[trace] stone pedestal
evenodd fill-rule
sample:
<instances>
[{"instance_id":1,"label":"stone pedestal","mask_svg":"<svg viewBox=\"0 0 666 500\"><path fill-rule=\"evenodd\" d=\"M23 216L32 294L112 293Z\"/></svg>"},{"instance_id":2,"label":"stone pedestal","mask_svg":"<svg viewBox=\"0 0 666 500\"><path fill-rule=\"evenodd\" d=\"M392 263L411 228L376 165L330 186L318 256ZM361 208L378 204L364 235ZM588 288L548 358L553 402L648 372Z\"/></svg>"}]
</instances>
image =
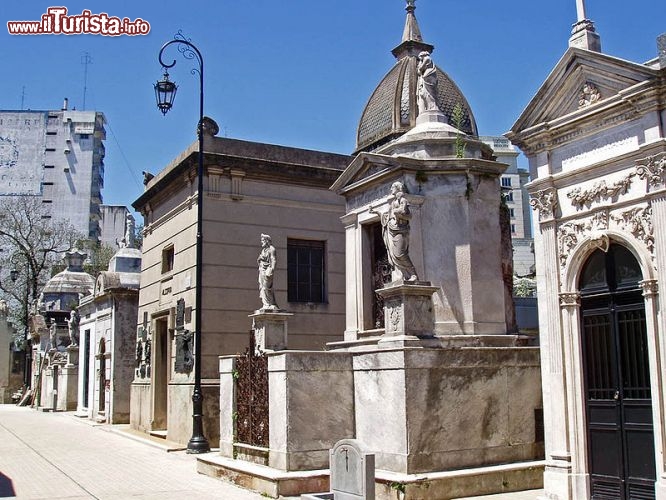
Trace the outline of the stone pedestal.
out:
<instances>
[{"instance_id":1,"label":"stone pedestal","mask_svg":"<svg viewBox=\"0 0 666 500\"><path fill-rule=\"evenodd\" d=\"M79 353L79 349L78 345L70 345L66 347L67 355L67 362L65 366L67 368L72 368L78 366Z\"/></svg>"},{"instance_id":2,"label":"stone pedestal","mask_svg":"<svg viewBox=\"0 0 666 500\"><path fill-rule=\"evenodd\" d=\"M288 339L287 320L294 314L278 310L267 310L261 309L250 315L248 317L252 318L255 341L255 349L263 351L277 351L287 349Z\"/></svg>"},{"instance_id":3,"label":"stone pedestal","mask_svg":"<svg viewBox=\"0 0 666 500\"><path fill-rule=\"evenodd\" d=\"M399 347L426 339L432 339L434 334L435 321L433 307L432 296L439 288L431 286L430 282L421 281L409 282L398 281L389 284L385 287L376 291L384 300L385 332L377 344L381 346Z\"/></svg>"}]
</instances>

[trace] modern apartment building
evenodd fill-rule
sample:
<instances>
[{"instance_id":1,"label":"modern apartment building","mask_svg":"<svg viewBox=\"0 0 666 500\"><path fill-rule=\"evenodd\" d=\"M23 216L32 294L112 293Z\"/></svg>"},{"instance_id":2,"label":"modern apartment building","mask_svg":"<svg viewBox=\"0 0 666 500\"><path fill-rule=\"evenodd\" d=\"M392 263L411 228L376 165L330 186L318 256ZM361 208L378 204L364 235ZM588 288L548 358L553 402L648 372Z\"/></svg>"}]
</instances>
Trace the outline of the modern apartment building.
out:
<instances>
[{"instance_id":1,"label":"modern apartment building","mask_svg":"<svg viewBox=\"0 0 666 500\"><path fill-rule=\"evenodd\" d=\"M69 220L84 235L97 241L100 237L100 226L104 164L105 117L102 112L69 110L66 98L60 111L42 111L24 110L18 111L0 110L0 198L6 196L38 196L48 208L48 218Z\"/></svg>"}]
</instances>

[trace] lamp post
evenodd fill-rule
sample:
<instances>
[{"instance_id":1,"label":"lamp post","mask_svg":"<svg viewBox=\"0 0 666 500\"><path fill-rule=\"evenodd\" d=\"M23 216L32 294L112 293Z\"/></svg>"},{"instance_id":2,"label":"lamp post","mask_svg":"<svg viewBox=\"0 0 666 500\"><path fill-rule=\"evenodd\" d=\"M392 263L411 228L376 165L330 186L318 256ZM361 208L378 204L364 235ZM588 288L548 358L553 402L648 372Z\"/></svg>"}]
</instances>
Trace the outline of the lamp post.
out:
<instances>
[{"instance_id":1,"label":"lamp post","mask_svg":"<svg viewBox=\"0 0 666 500\"><path fill-rule=\"evenodd\" d=\"M198 72L200 87L199 110L199 119L197 128L198 142L198 162L197 175L198 179L197 198L196 270L195 303L194 364L195 378L192 398L193 410L192 435L187 446L187 453L204 453L210 451L209 443L203 432L203 397L201 389L201 348L202 288L203 212L203 179L204 171L203 162L204 158L203 141L204 69L203 57L197 47L184 37L180 30L171 41L165 43L160 49L158 59L164 70L163 79L154 85L158 108L164 115L171 109L177 88L175 84L169 80L168 69L173 67L176 63L175 59L169 64L165 63L162 57L166 48L174 44L178 45L178 50L187 59L196 59L199 64L198 70L193 68L192 73Z\"/></svg>"}]
</instances>

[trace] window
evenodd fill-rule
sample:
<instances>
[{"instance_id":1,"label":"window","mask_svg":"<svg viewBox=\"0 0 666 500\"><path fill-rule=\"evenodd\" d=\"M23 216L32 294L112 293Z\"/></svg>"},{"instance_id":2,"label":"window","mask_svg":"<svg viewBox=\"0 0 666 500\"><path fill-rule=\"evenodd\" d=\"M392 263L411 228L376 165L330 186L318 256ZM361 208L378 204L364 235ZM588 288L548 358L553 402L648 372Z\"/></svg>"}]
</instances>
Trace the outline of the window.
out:
<instances>
[{"instance_id":1,"label":"window","mask_svg":"<svg viewBox=\"0 0 666 500\"><path fill-rule=\"evenodd\" d=\"M326 299L325 294L325 242L319 241L293 240L291 238L288 242L287 260L288 270L288 302L297 302L324 303Z\"/></svg>"},{"instance_id":2,"label":"window","mask_svg":"<svg viewBox=\"0 0 666 500\"><path fill-rule=\"evenodd\" d=\"M516 225L514 224L512 224L510 225L511 229L511 234L515 234L516 232Z\"/></svg>"},{"instance_id":3,"label":"window","mask_svg":"<svg viewBox=\"0 0 666 500\"><path fill-rule=\"evenodd\" d=\"M173 270L174 264L174 249L173 244L163 249L162 254L162 274Z\"/></svg>"},{"instance_id":4,"label":"window","mask_svg":"<svg viewBox=\"0 0 666 500\"><path fill-rule=\"evenodd\" d=\"M512 183L511 182L511 178L509 177L502 177L501 180L501 186L504 187L511 187Z\"/></svg>"},{"instance_id":5,"label":"window","mask_svg":"<svg viewBox=\"0 0 666 500\"><path fill-rule=\"evenodd\" d=\"M514 202L513 191L509 191L505 193L505 201L510 202Z\"/></svg>"},{"instance_id":6,"label":"window","mask_svg":"<svg viewBox=\"0 0 666 500\"><path fill-rule=\"evenodd\" d=\"M90 135L91 134L81 133L83 134L79 134L79 138L82 140L84 140L89 139Z\"/></svg>"},{"instance_id":7,"label":"window","mask_svg":"<svg viewBox=\"0 0 666 500\"><path fill-rule=\"evenodd\" d=\"M514 208L510 208L509 211L510 218L515 218L515 210Z\"/></svg>"}]
</instances>

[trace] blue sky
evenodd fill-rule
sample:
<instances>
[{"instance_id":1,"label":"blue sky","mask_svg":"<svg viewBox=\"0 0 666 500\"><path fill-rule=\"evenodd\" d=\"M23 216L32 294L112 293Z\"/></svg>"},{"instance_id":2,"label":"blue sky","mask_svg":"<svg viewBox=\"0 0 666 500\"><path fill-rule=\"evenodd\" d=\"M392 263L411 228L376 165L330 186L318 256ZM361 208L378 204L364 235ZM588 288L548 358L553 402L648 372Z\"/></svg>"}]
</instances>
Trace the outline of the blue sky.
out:
<instances>
[{"instance_id":1,"label":"blue sky","mask_svg":"<svg viewBox=\"0 0 666 500\"><path fill-rule=\"evenodd\" d=\"M88 66L86 109L103 110L108 120L104 203L129 205L142 193L141 170L159 171L194 140L198 111L198 79L190 74L192 64L174 52L177 63L170 73L179 86L173 110L165 117L156 109L152 84L162 75L157 56L160 46L181 29L203 53L205 61L205 113L220 124L220 136L349 154L354 148L357 123L368 97L395 61L390 52L400 41L405 18L405 0L227 0L190 2L125 0L51 3L2 1L0 109L20 109L24 87L24 109L59 109L65 96L76 109L82 109L84 80L83 53L88 52L93 62ZM418 0L416 13L425 42L435 45L433 60L454 79L468 99L482 135L500 135L509 129L566 49L571 26L576 20L575 0L470 0L464 1ZM656 56L656 36L666 30L666 3L662 0L587 0L587 11L601 36L603 53L641 63ZM32 36L9 36L5 23L11 20L39 20L49 6L64 5L74 15L83 10L148 21L152 29L147 36L50 35Z\"/></svg>"}]
</instances>

